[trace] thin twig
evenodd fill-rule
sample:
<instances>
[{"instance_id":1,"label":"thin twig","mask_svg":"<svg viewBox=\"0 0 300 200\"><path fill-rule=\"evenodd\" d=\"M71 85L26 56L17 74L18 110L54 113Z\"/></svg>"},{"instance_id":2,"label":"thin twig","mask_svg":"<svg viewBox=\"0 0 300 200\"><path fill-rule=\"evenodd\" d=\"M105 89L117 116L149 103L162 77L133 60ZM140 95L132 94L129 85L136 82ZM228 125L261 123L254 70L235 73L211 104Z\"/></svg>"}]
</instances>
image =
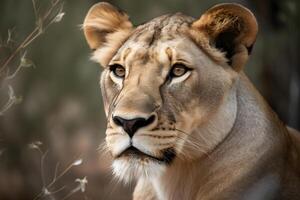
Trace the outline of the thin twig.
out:
<instances>
[{"instance_id":1,"label":"thin twig","mask_svg":"<svg viewBox=\"0 0 300 200\"><path fill-rule=\"evenodd\" d=\"M5 105L0 109L0 116L4 115L5 112L14 104L16 104L20 102L20 98L18 98L16 97L13 89L11 85L9 85L8 88L8 94L9 98Z\"/></svg>"},{"instance_id":2,"label":"thin twig","mask_svg":"<svg viewBox=\"0 0 300 200\"><path fill-rule=\"evenodd\" d=\"M64 197L60 200L66 200L67 199L77 192L81 191L80 190L80 186L78 186L75 188L69 193Z\"/></svg>"},{"instance_id":3,"label":"thin twig","mask_svg":"<svg viewBox=\"0 0 300 200\"><path fill-rule=\"evenodd\" d=\"M73 162L65 168L57 177L56 173L57 174L56 168L57 170L58 169L58 165L57 163L57 168L56 167L55 172L56 170L55 175L52 181L47 185L45 184L43 188L47 188L46 189L50 188L60 179L74 166L75 166L74 163L76 162ZM43 190L34 198L34 200L41 199L39 198L43 197L44 193L43 195Z\"/></svg>"},{"instance_id":4,"label":"thin twig","mask_svg":"<svg viewBox=\"0 0 300 200\"><path fill-rule=\"evenodd\" d=\"M40 8L37 5L37 0L32 0L33 9L36 20L36 26L25 38L19 45L17 45L10 55L0 63L0 79L7 80L13 79L20 71L22 67L26 67L23 62L30 61L31 65L34 66L32 62L24 57L25 53L22 58L21 56L21 62L15 70L9 75L9 71L7 69L11 62L15 59L18 54L35 40L43 33L48 29L51 24L56 23L60 21L64 15L62 11L63 7L63 3L61 3L61 0L51 0L51 5L48 10L44 13L42 17L39 18L39 12ZM12 98L10 97L6 104L1 108L0 106L0 116L10 108L14 104L18 103L19 99L14 96ZM15 43L12 36L13 30L8 30L8 35L5 44L1 42L0 46L6 46L11 50L10 44ZM22 59L27 59L23 61ZM2 51L1 47L0 51Z\"/></svg>"},{"instance_id":5,"label":"thin twig","mask_svg":"<svg viewBox=\"0 0 300 200\"><path fill-rule=\"evenodd\" d=\"M15 57L20 51L21 49L25 48L31 43L45 31L49 26L49 25L53 23L53 18L54 20L55 16L51 19L48 19L48 18L52 13L52 12L60 2L60 0L56 0L58 1L55 1L46 13L41 19L42 24L47 21L50 20L46 25L44 30L42 30L40 26L36 27L35 28L23 41L13 52L6 60L0 69L0 73L2 73L4 69L5 70L8 65ZM36 10L35 4L34 0L33 0L34 10ZM58 13L61 12L62 8L61 6Z\"/></svg>"},{"instance_id":6,"label":"thin twig","mask_svg":"<svg viewBox=\"0 0 300 200\"><path fill-rule=\"evenodd\" d=\"M52 181L54 181L57 177L58 170L59 164L60 163L57 163L55 169L54 176Z\"/></svg>"},{"instance_id":7,"label":"thin twig","mask_svg":"<svg viewBox=\"0 0 300 200\"><path fill-rule=\"evenodd\" d=\"M44 174L44 161L48 153L48 149L42 156L41 161L41 175L43 186L44 188L46 184Z\"/></svg>"},{"instance_id":8,"label":"thin twig","mask_svg":"<svg viewBox=\"0 0 300 200\"><path fill-rule=\"evenodd\" d=\"M30 38L37 32L35 31L39 31L38 30L37 26L25 39L16 49L8 58L4 63L1 68L0 71L1 74L3 71L7 66L19 52L23 47L24 49L24 44L26 44L29 39L30 41Z\"/></svg>"},{"instance_id":9,"label":"thin twig","mask_svg":"<svg viewBox=\"0 0 300 200\"><path fill-rule=\"evenodd\" d=\"M32 0L33 9L34 11L36 21L38 18L38 11L35 0Z\"/></svg>"}]
</instances>

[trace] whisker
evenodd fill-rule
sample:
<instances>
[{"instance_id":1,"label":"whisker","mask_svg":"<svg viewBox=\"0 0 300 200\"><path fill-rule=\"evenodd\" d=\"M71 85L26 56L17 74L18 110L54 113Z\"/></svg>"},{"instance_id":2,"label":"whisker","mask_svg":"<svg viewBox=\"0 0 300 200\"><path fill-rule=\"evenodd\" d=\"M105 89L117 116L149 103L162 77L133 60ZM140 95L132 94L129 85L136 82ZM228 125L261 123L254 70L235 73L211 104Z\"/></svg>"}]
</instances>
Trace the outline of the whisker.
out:
<instances>
[{"instance_id":1,"label":"whisker","mask_svg":"<svg viewBox=\"0 0 300 200\"><path fill-rule=\"evenodd\" d=\"M196 150L200 151L200 152L205 154L208 158L212 160L209 154L208 155L209 150L208 152L208 147L203 145L198 144L200 143L195 142L195 141L199 140L195 138L190 134L186 133L186 132L179 129L174 128L176 129L175 130L179 131L179 132L184 134L189 137L185 138L183 138L179 136L176 137L179 139L184 140L184 142L186 142L193 148ZM183 155L186 156L188 155ZM192 140L193 139L195 140Z\"/></svg>"},{"instance_id":2,"label":"whisker","mask_svg":"<svg viewBox=\"0 0 300 200\"><path fill-rule=\"evenodd\" d=\"M153 134L149 134L143 133L145 134L140 134L137 136L142 136L155 138L160 139L170 139L176 137L175 135L161 135Z\"/></svg>"},{"instance_id":3,"label":"whisker","mask_svg":"<svg viewBox=\"0 0 300 200\"><path fill-rule=\"evenodd\" d=\"M114 136L118 135L122 135L121 134L117 132L114 132L106 134L106 137Z\"/></svg>"},{"instance_id":4,"label":"whisker","mask_svg":"<svg viewBox=\"0 0 300 200\"><path fill-rule=\"evenodd\" d=\"M185 142L187 142L190 146L191 144L190 148L191 148L202 153L208 158L213 161L213 160L210 155L209 155L207 150L198 144L195 143L189 140L185 140ZM186 151L181 153L183 157L181 158L184 160L188 157L192 158L192 156L187 152L189 151Z\"/></svg>"},{"instance_id":5,"label":"whisker","mask_svg":"<svg viewBox=\"0 0 300 200\"><path fill-rule=\"evenodd\" d=\"M97 149L101 155L108 153L109 153L109 149L105 141L103 141L99 146Z\"/></svg>"},{"instance_id":6,"label":"whisker","mask_svg":"<svg viewBox=\"0 0 300 200\"><path fill-rule=\"evenodd\" d=\"M183 138L179 136L177 136L177 138L183 140L183 141L188 143L190 145L196 149L202 152L203 153L207 153L206 149L205 151L205 146L195 143L197 142L191 141L191 140L187 138Z\"/></svg>"},{"instance_id":7,"label":"whisker","mask_svg":"<svg viewBox=\"0 0 300 200\"><path fill-rule=\"evenodd\" d=\"M170 146L174 144L174 142L165 142L167 143L163 143L153 144L156 146Z\"/></svg>"},{"instance_id":8,"label":"whisker","mask_svg":"<svg viewBox=\"0 0 300 200\"><path fill-rule=\"evenodd\" d=\"M186 133L185 131L175 128L175 130L176 130L184 134L185 134L190 137L193 137L192 134ZM209 143L205 137L202 136L204 135L198 134L199 138L200 136L201 138L206 144L207 145L209 145ZM194 138L192 139L196 139L196 140L198 139Z\"/></svg>"}]
</instances>

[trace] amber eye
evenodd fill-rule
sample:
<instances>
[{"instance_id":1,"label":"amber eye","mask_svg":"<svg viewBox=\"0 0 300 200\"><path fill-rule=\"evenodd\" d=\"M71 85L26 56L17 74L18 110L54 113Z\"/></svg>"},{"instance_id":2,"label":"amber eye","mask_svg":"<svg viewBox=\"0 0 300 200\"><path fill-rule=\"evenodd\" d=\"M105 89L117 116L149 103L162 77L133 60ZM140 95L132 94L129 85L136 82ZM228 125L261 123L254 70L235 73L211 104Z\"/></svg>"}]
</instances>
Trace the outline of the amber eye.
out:
<instances>
[{"instance_id":1,"label":"amber eye","mask_svg":"<svg viewBox=\"0 0 300 200\"><path fill-rule=\"evenodd\" d=\"M178 77L183 76L186 72L190 70L190 69L185 66L186 65L180 64L174 64L171 70L170 75L172 77Z\"/></svg>"},{"instance_id":2,"label":"amber eye","mask_svg":"<svg viewBox=\"0 0 300 200\"><path fill-rule=\"evenodd\" d=\"M124 78L125 76L125 68L122 66L118 64L114 64L110 66L110 71L113 72L114 75L119 78Z\"/></svg>"}]
</instances>

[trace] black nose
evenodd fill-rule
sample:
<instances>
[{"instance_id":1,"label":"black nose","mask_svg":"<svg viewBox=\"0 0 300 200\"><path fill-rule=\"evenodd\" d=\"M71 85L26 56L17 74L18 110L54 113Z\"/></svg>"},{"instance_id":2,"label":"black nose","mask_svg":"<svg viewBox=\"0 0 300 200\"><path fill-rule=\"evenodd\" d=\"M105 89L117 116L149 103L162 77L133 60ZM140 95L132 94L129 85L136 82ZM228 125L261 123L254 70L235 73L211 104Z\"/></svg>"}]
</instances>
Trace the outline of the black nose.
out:
<instances>
[{"instance_id":1,"label":"black nose","mask_svg":"<svg viewBox=\"0 0 300 200\"><path fill-rule=\"evenodd\" d=\"M113 119L114 123L119 126L120 126L127 132L130 137L133 137L134 134L138 129L146 126L149 125L154 122L155 118L154 114L147 119L143 118L125 119L121 117L117 116L114 116Z\"/></svg>"}]
</instances>

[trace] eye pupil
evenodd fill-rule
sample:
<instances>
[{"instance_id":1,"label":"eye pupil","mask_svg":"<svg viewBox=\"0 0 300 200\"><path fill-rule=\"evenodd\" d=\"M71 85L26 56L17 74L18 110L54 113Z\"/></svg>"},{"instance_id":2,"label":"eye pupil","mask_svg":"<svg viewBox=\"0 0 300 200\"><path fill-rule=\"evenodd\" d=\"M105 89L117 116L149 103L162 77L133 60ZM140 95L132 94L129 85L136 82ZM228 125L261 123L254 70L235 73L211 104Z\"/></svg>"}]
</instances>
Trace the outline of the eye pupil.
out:
<instances>
[{"instance_id":1,"label":"eye pupil","mask_svg":"<svg viewBox=\"0 0 300 200\"><path fill-rule=\"evenodd\" d=\"M115 71L115 73L119 76L123 76L124 74L124 69L119 67L117 67Z\"/></svg>"},{"instance_id":2,"label":"eye pupil","mask_svg":"<svg viewBox=\"0 0 300 200\"><path fill-rule=\"evenodd\" d=\"M175 64L172 69L171 74L171 76L175 77L179 77L185 74L188 70L189 69L185 66L181 64Z\"/></svg>"},{"instance_id":3,"label":"eye pupil","mask_svg":"<svg viewBox=\"0 0 300 200\"><path fill-rule=\"evenodd\" d=\"M110 70L112 71L114 75L121 78L125 77L125 68L122 66L118 64L115 64L110 66Z\"/></svg>"}]
</instances>

